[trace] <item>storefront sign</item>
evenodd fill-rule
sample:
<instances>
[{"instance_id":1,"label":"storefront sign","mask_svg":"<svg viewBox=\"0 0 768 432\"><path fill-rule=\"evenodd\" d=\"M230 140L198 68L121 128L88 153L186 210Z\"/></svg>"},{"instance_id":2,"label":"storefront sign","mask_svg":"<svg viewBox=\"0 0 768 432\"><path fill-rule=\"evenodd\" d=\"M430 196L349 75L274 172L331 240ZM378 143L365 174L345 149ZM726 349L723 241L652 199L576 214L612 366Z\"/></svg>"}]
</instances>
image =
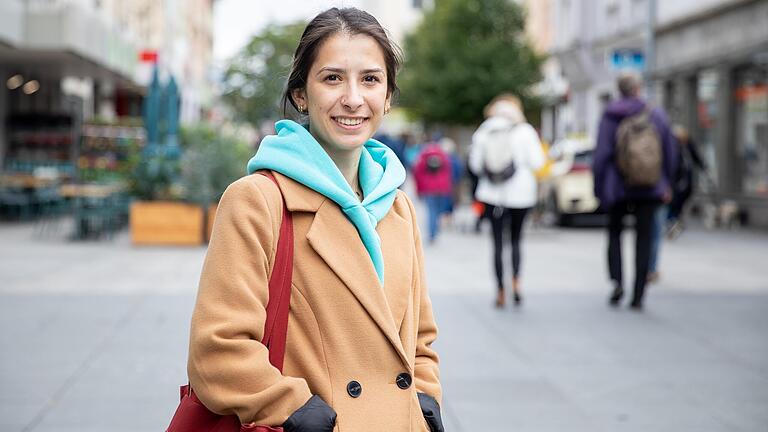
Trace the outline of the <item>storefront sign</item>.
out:
<instances>
[{"instance_id":1,"label":"storefront sign","mask_svg":"<svg viewBox=\"0 0 768 432\"><path fill-rule=\"evenodd\" d=\"M609 56L609 61L610 67L614 70L632 70L641 71L645 69L645 60L643 51L641 49L631 48L623 48L621 49L614 49Z\"/></svg>"}]
</instances>

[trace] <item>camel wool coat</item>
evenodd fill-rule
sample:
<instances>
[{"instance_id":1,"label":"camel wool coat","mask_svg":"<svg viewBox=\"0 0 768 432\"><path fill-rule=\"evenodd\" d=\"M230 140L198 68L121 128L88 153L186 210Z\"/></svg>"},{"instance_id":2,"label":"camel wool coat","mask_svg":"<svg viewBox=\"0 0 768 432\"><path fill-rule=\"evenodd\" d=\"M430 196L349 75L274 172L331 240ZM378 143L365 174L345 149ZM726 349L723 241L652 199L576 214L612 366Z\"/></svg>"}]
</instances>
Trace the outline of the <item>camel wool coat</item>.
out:
<instances>
[{"instance_id":1,"label":"camel wool coat","mask_svg":"<svg viewBox=\"0 0 768 432\"><path fill-rule=\"evenodd\" d=\"M191 385L202 402L213 412L238 415L242 423L279 426L316 393L338 413L335 431L428 431L416 393L425 393L441 401L437 353L430 347L438 334L423 274L421 242L413 205L401 190L389 212L378 224L385 269L383 288L355 227L332 200L279 173L274 173L294 222L294 264L286 349L282 374L269 363L267 349L261 344L268 300L268 282L275 254L282 213L281 192L271 180L260 174L249 175L231 184L221 198L202 274L191 326L188 372ZM354 398L348 387L355 380L362 391ZM403 384L402 374L407 374L407 389Z\"/></svg>"}]
</instances>

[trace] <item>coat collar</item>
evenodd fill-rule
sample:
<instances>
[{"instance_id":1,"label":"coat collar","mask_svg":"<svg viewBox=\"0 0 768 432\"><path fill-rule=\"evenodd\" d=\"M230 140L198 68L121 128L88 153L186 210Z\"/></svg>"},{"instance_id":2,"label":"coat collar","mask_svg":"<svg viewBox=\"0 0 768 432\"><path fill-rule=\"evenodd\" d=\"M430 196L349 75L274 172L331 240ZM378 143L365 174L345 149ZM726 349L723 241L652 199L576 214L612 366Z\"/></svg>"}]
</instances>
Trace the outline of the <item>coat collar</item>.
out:
<instances>
[{"instance_id":1,"label":"coat collar","mask_svg":"<svg viewBox=\"0 0 768 432\"><path fill-rule=\"evenodd\" d=\"M327 198L321 194L311 189L276 171L272 172L278 183L283 194L283 198L289 211L308 212L316 212Z\"/></svg>"},{"instance_id":2,"label":"coat collar","mask_svg":"<svg viewBox=\"0 0 768 432\"><path fill-rule=\"evenodd\" d=\"M275 172L275 177L280 185L288 211L316 213L306 236L309 244L354 295L386 337L409 369L414 367L409 362L399 335L399 330L410 300L413 271L413 231L408 221L394 210L396 206L378 223L376 230L382 240L382 251L384 259L385 283L382 288L373 265L355 227L346 217L336 204L322 195L283 175Z\"/></svg>"}]
</instances>

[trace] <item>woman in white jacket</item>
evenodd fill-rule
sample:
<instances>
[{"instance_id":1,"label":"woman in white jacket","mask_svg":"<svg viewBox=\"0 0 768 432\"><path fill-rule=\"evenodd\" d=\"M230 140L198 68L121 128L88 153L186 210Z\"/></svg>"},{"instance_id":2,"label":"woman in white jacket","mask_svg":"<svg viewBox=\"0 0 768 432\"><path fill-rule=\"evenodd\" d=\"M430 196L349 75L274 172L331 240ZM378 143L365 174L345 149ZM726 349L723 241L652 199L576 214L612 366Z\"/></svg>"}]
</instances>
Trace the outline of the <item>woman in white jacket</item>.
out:
<instances>
[{"instance_id":1,"label":"woman in white jacket","mask_svg":"<svg viewBox=\"0 0 768 432\"><path fill-rule=\"evenodd\" d=\"M495 270L498 289L495 306L503 308L505 301L502 255L503 245L503 232L508 228L511 232L512 262L513 277L512 281L513 299L516 306L522 302L520 291L520 262L521 258L520 245L523 224L527 213L535 205L537 194L537 185L534 172L544 164L545 159L538 136L534 128L526 122L519 99L509 94L503 94L495 98L485 109L486 119L474 134L469 157L469 167L479 178L479 183L475 193L475 198L489 207L489 213L492 225Z\"/></svg>"}]
</instances>

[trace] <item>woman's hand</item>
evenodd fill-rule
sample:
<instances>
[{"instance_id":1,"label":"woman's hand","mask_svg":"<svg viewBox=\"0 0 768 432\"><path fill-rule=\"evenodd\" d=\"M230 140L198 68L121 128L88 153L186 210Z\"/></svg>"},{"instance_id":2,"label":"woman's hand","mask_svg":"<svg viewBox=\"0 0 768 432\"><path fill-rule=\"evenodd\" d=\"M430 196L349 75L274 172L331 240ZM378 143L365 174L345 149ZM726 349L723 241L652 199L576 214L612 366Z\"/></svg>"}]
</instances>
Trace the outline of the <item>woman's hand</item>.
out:
<instances>
[{"instance_id":1,"label":"woman's hand","mask_svg":"<svg viewBox=\"0 0 768 432\"><path fill-rule=\"evenodd\" d=\"M335 425L337 414L319 395L313 395L304 405L293 413L286 421L283 426L285 432L331 432Z\"/></svg>"},{"instance_id":2,"label":"woman's hand","mask_svg":"<svg viewBox=\"0 0 768 432\"><path fill-rule=\"evenodd\" d=\"M418 393L419 402L423 415L427 422L430 428L430 432L444 432L444 428L442 422L440 408L436 400L432 397L424 393Z\"/></svg>"}]
</instances>

